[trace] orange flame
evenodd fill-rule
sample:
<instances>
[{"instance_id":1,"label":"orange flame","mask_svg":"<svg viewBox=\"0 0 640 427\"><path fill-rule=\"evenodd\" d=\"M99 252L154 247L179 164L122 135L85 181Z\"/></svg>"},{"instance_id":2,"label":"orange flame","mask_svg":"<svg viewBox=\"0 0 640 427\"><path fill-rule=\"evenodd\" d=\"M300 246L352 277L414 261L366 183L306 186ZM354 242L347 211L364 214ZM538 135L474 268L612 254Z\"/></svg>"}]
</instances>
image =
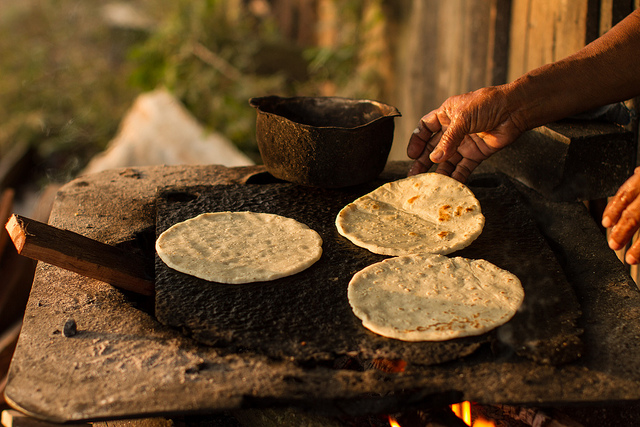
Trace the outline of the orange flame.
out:
<instances>
[{"instance_id":1,"label":"orange flame","mask_svg":"<svg viewBox=\"0 0 640 427\"><path fill-rule=\"evenodd\" d=\"M451 405L452 410L457 417L463 420L468 426L472 426L471 421L471 406L469 401L465 401L460 403Z\"/></svg>"},{"instance_id":2,"label":"orange flame","mask_svg":"<svg viewBox=\"0 0 640 427\"><path fill-rule=\"evenodd\" d=\"M399 423L397 421L393 416L390 415L388 416L389 422L390 427L401 427Z\"/></svg>"},{"instance_id":3,"label":"orange flame","mask_svg":"<svg viewBox=\"0 0 640 427\"><path fill-rule=\"evenodd\" d=\"M465 401L460 403L451 405L451 409L458 418L462 419L464 423L471 427L496 427L495 423L492 422L481 417L477 417L472 422L471 407L471 402Z\"/></svg>"},{"instance_id":4,"label":"orange flame","mask_svg":"<svg viewBox=\"0 0 640 427\"><path fill-rule=\"evenodd\" d=\"M483 418L479 418L473 422L473 427L496 427L495 423L492 422Z\"/></svg>"},{"instance_id":5,"label":"orange flame","mask_svg":"<svg viewBox=\"0 0 640 427\"><path fill-rule=\"evenodd\" d=\"M481 417L477 416L472 421L471 406L471 402L465 401L457 404L450 405L452 412L466 424L471 427L496 427L496 424L491 421ZM391 415L388 415L389 427L401 427L396 418Z\"/></svg>"}]
</instances>

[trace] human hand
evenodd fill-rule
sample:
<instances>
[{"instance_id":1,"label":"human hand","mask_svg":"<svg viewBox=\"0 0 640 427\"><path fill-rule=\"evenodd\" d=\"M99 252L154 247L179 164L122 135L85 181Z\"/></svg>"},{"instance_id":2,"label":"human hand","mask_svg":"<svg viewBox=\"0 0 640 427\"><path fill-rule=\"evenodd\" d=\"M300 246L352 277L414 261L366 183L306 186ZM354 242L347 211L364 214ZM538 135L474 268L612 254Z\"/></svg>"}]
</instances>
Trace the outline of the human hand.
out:
<instances>
[{"instance_id":1,"label":"human hand","mask_svg":"<svg viewBox=\"0 0 640 427\"><path fill-rule=\"evenodd\" d=\"M640 167L635 169L634 173L619 189L616 194L608 203L603 213L602 224L604 227L609 229L608 243L610 248L614 250L619 250L629 243L635 233L640 227ZM625 257L625 261L631 265L640 263L640 240L636 240L627 251Z\"/></svg>"},{"instance_id":2,"label":"human hand","mask_svg":"<svg viewBox=\"0 0 640 427\"><path fill-rule=\"evenodd\" d=\"M415 160L409 171L409 176L428 171L434 163L438 164L436 172L450 176L464 183L473 170L484 160L502 148L516 140L526 128L516 118L512 111L513 106L503 86L480 89L476 91L449 98L437 109L424 116L410 138L407 150L408 156Z\"/></svg>"}]
</instances>

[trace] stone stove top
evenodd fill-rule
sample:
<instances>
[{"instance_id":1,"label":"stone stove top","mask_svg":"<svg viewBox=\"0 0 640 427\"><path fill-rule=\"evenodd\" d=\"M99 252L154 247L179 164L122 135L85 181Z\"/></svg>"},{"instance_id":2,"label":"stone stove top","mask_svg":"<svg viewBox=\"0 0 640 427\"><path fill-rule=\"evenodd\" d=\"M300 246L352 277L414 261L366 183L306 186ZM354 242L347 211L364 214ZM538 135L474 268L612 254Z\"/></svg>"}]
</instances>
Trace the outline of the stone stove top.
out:
<instances>
[{"instance_id":1,"label":"stone stove top","mask_svg":"<svg viewBox=\"0 0 640 427\"><path fill-rule=\"evenodd\" d=\"M411 366L399 375L374 370L350 370L316 367L311 370L286 360L279 361L250 354L227 354L224 349L200 345L173 329L162 325L146 310L147 302L126 294L108 285L40 262L38 266L19 341L10 370L6 396L15 406L38 418L60 422L214 412L249 406L268 406L275 403L342 413L375 411L390 412L413 405L435 405L464 400L488 403L512 403L549 405L640 400L640 292L612 251L582 204L549 202L524 186L517 187L529 203L575 292L583 313L582 324L587 351L579 360L558 367L525 360L495 366L484 359L464 360L433 366ZM187 186L245 182L247 178L265 170L261 167L175 166L113 170L78 178L60 189L49 223L104 242L132 249L155 228L155 189L169 185ZM404 176L407 163L392 163L384 173L390 178ZM78 335L66 338L61 332L69 317L77 321Z\"/></svg>"}]
</instances>

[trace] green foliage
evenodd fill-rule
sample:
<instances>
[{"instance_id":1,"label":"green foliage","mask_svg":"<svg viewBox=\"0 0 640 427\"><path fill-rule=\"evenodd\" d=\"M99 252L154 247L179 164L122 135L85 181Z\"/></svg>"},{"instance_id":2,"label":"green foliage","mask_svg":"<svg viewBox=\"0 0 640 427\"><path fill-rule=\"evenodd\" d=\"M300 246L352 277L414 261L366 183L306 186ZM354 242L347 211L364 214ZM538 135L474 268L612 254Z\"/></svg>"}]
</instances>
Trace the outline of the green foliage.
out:
<instances>
[{"instance_id":1,"label":"green foliage","mask_svg":"<svg viewBox=\"0 0 640 427\"><path fill-rule=\"evenodd\" d=\"M126 65L115 56L115 49L128 44L127 39L116 45L112 32L100 19L93 2L80 2L68 0L50 1L9 0L3 3L0 15L0 32L4 35L0 39L0 130L0 156L7 151L17 138L29 140L36 148L40 158L39 170L32 171L35 179L47 173L54 180L66 180L80 169L91 156L104 147L116 131L119 121L138 91L121 77L130 73Z\"/></svg>"},{"instance_id":2,"label":"green foliage","mask_svg":"<svg viewBox=\"0 0 640 427\"><path fill-rule=\"evenodd\" d=\"M284 73L261 75L254 67L263 44L278 42L278 36L271 22L262 22L229 1L213 0L179 0L158 32L142 45L132 50L130 58L137 67L131 77L134 83L146 91L164 85L179 98L201 123L227 136L242 149L250 154L254 150L254 129L255 113L248 103L248 98L266 93L291 93L291 88Z\"/></svg>"},{"instance_id":3,"label":"green foliage","mask_svg":"<svg viewBox=\"0 0 640 427\"><path fill-rule=\"evenodd\" d=\"M36 146L41 159L39 174L58 180L70 179L115 136L121 119L139 93L162 86L169 88L204 125L225 135L241 149L259 161L255 144L255 111L247 104L250 97L277 94L282 96L335 94L340 96L371 97L357 75L362 2L354 0L339 0L340 13L336 43L331 47L303 46L283 36L270 15L254 15L238 0L136 0L131 2L158 25L144 29L114 27L104 20L101 2L79 2L75 0L4 0L0 17L0 56L0 156L6 151L16 136L29 140Z\"/></svg>"},{"instance_id":4,"label":"green foliage","mask_svg":"<svg viewBox=\"0 0 640 427\"><path fill-rule=\"evenodd\" d=\"M345 2L346 19L351 19L351 30L343 31L344 41L336 48L320 48L313 46L301 46L282 36L273 20L268 17L256 17L234 0L178 0L159 31L143 44L131 51L130 59L137 65L131 81L146 91L162 85L172 91L203 124L225 135L246 153L259 160L255 141L255 112L247 103L251 97L275 94L283 96L306 95L321 95L325 84L329 82L344 96L359 96L363 94L348 92L355 68L358 48L357 39L358 2Z\"/></svg>"}]
</instances>

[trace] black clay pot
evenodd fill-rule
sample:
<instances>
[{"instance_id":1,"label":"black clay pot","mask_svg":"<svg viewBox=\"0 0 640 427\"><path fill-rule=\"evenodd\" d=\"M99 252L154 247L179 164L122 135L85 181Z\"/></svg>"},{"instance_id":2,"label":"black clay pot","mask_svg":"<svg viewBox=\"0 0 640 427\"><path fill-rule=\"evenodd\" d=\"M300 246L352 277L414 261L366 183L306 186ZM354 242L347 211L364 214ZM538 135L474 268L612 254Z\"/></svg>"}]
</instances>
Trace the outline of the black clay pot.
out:
<instances>
[{"instance_id":1,"label":"black clay pot","mask_svg":"<svg viewBox=\"0 0 640 427\"><path fill-rule=\"evenodd\" d=\"M360 100L335 97L300 97L286 98L275 96L251 98L249 104L257 109L256 135L258 146L264 165L274 177L298 184L316 187L333 188L346 187L374 180L383 170L393 142L394 117L402 115L395 107L371 100Z\"/></svg>"}]
</instances>

